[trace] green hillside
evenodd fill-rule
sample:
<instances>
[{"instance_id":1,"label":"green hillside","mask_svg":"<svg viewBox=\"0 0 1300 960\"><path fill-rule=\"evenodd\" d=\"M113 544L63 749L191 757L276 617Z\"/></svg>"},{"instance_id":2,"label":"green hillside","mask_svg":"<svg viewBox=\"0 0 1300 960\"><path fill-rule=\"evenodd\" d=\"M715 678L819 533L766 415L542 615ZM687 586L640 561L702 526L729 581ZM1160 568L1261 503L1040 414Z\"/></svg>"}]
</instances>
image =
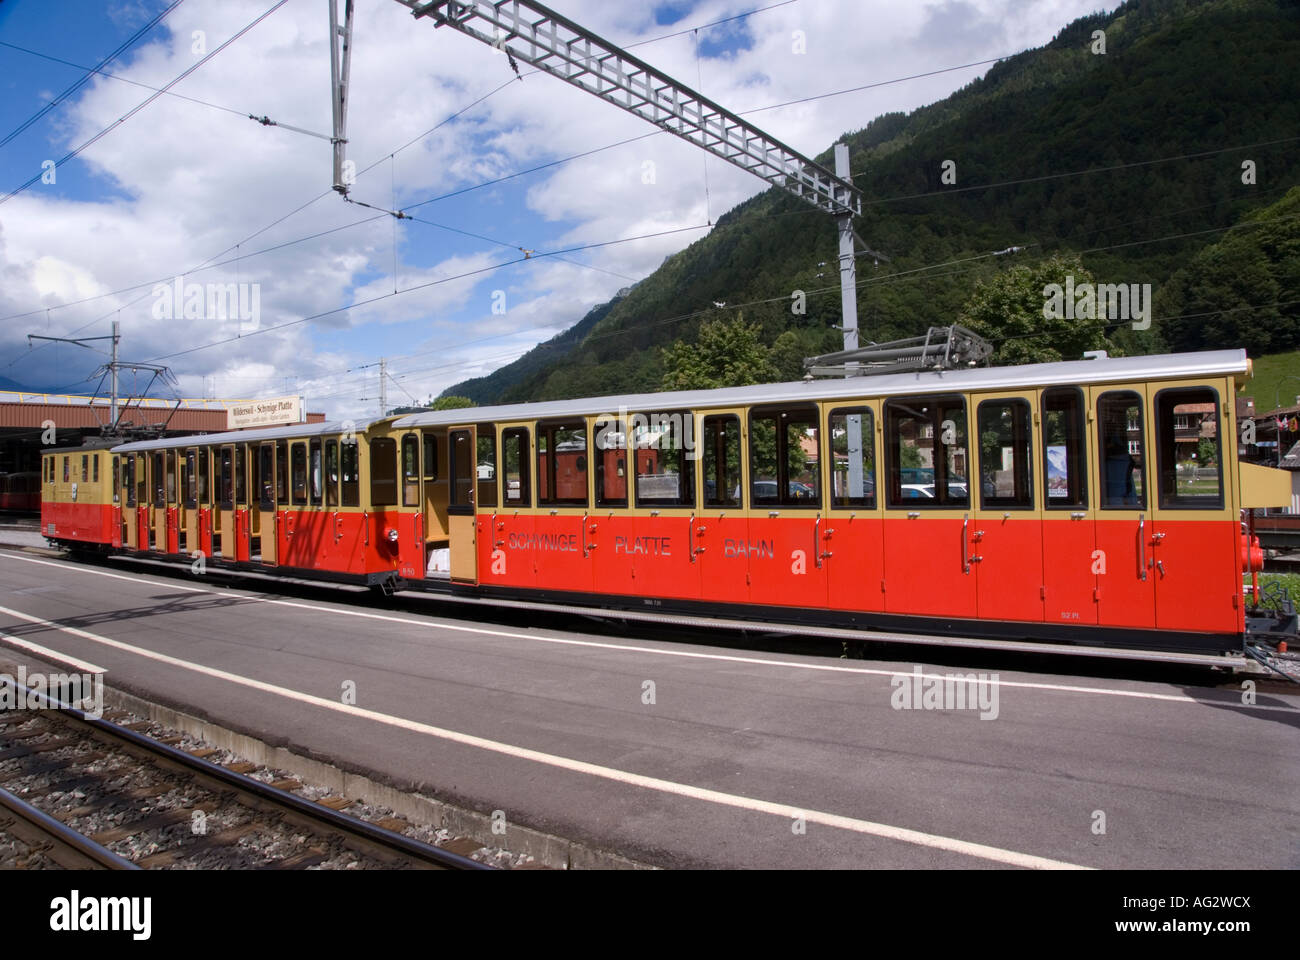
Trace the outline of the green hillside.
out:
<instances>
[{"instance_id":1,"label":"green hillside","mask_svg":"<svg viewBox=\"0 0 1300 960\"><path fill-rule=\"evenodd\" d=\"M1276 223L1223 231L1282 198L1300 179L1300 152L1291 141L1300 131L1300 6L1293 0L1131 0L1111 15L1093 15L1070 24L1048 45L1003 62L947 99L907 114L884 114L846 137L866 205L857 232L889 262L860 258L858 308L865 341L911 335L955 320L980 281L1017 264L1075 253L1099 282L1153 284L1158 318L1214 309L1231 288L1231 322L1155 322L1149 331L1133 332L1126 323L1109 332L1115 348L1128 353L1241 346L1270 353L1300 347L1295 309L1242 307L1300 299L1296 266L1231 281L1201 254L1222 243L1230 261L1247 257L1243 239ZM662 349L675 341L693 342L702 321L740 311L758 325L784 377L801 356L839 348L840 297L835 269L836 237L833 220L774 187L727 212L710 234L671 258L622 297L594 309L579 325L488 377L448 389L486 402L557 398L656 389L663 377ZM794 316L788 306L794 289L808 294L807 315ZM1106 31L1106 55L1089 50L1093 30ZM956 163L956 184L941 182L944 160ZM1253 161L1256 183L1243 183L1243 161ZM1027 248L1013 256L987 256L1013 245Z\"/></svg>"}]
</instances>

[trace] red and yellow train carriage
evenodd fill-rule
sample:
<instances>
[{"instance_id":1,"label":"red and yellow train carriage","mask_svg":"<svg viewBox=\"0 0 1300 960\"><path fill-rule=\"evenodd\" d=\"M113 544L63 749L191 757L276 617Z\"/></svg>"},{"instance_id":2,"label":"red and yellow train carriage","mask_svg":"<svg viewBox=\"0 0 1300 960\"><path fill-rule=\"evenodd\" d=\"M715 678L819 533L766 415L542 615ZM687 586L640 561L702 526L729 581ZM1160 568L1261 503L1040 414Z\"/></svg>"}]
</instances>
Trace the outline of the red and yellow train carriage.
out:
<instances>
[{"instance_id":1,"label":"red and yellow train carriage","mask_svg":"<svg viewBox=\"0 0 1300 960\"><path fill-rule=\"evenodd\" d=\"M1250 632L1294 633L1294 617L1250 617L1241 574L1259 561L1242 523L1242 510L1287 502L1286 474L1238 461L1234 392L1250 368L1243 350L1079 361L427 412L355 426L335 423L125 444L112 450L112 497L120 497L120 522L101 534L104 546L364 582L387 590L407 586L490 599L530 600L1000 641L1044 641L1108 648L1240 654Z\"/></svg>"}]
</instances>

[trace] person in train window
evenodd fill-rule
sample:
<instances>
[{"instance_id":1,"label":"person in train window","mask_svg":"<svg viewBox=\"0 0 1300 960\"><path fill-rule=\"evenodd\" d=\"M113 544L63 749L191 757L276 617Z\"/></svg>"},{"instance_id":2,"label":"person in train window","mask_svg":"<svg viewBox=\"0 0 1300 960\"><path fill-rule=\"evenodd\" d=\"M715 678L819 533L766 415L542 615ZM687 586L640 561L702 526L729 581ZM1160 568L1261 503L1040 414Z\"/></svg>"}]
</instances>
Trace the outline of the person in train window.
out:
<instances>
[{"instance_id":1,"label":"person in train window","mask_svg":"<svg viewBox=\"0 0 1300 960\"><path fill-rule=\"evenodd\" d=\"M1107 503L1114 505L1136 506L1138 502L1133 479L1136 462L1127 449L1122 436L1114 435L1107 438L1105 465Z\"/></svg>"}]
</instances>

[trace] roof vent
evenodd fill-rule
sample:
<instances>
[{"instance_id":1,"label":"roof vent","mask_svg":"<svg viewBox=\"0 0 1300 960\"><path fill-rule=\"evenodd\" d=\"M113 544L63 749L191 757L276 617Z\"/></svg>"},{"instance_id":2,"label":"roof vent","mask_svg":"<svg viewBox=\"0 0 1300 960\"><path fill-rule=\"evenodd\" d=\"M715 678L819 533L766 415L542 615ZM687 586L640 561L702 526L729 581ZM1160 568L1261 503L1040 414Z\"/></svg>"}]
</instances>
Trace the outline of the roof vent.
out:
<instances>
[{"instance_id":1,"label":"roof vent","mask_svg":"<svg viewBox=\"0 0 1300 960\"><path fill-rule=\"evenodd\" d=\"M1108 353L1104 350L1095 350L1093 351L1084 351L1083 355L1083 359L1108 359Z\"/></svg>"}]
</instances>

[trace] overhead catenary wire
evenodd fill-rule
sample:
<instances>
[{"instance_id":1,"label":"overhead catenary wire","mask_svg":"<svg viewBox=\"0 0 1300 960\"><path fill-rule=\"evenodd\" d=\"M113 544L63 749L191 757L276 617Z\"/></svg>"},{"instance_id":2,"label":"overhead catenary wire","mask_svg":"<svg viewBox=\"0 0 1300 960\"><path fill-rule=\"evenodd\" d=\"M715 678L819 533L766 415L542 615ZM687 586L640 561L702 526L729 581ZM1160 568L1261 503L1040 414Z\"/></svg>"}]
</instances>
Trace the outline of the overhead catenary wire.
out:
<instances>
[{"instance_id":1,"label":"overhead catenary wire","mask_svg":"<svg viewBox=\"0 0 1300 960\"><path fill-rule=\"evenodd\" d=\"M78 68L85 71L84 75L57 95L0 140L0 147L4 147L20 134L49 113L87 83L92 76L102 72L102 68L128 50L141 38L161 22L181 4L184 0L176 0L159 12L139 29L92 68ZM22 48L6 42L0 42L4 46L28 52Z\"/></svg>"},{"instance_id":2,"label":"overhead catenary wire","mask_svg":"<svg viewBox=\"0 0 1300 960\"><path fill-rule=\"evenodd\" d=\"M233 43L285 4L289 0L278 0L271 7L248 24L235 34L174 78L164 87L153 93L126 113L53 163L56 169L77 156L86 149L129 120L160 97L169 89L199 69ZM0 198L0 204L3 204L38 181L46 174L44 170Z\"/></svg>"}]
</instances>

